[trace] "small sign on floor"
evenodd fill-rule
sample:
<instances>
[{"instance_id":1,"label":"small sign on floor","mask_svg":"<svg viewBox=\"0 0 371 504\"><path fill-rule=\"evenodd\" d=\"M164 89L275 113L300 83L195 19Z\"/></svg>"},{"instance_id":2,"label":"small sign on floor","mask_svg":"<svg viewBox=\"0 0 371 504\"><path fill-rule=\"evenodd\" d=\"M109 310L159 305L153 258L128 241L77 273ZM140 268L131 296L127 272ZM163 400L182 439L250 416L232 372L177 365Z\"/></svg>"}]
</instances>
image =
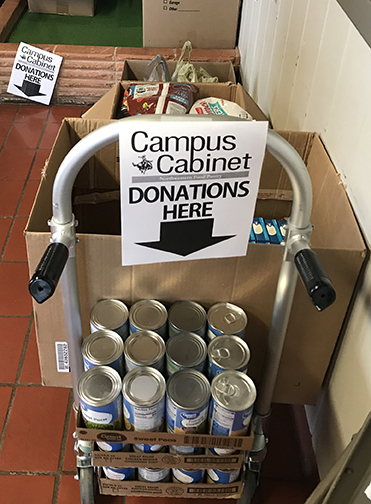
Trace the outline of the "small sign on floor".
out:
<instances>
[{"instance_id":1,"label":"small sign on floor","mask_svg":"<svg viewBox=\"0 0 371 504\"><path fill-rule=\"evenodd\" d=\"M60 56L21 42L17 50L7 91L12 94L35 101L49 106L63 58Z\"/></svg>"}]
</instances>

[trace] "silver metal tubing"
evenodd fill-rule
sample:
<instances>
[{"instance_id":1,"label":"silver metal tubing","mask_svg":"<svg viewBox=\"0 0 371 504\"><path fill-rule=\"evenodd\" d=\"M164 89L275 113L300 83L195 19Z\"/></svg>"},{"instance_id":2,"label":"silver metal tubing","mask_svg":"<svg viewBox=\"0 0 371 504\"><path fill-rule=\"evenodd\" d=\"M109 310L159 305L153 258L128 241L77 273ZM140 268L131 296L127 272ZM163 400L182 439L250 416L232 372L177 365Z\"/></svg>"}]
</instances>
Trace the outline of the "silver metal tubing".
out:
<instances>
[{"instance_id":1,"label":"silver metal tubing","mask_svg":"<svg viewBox=\"0 0 371 504\"><path fill-rule=\"evenodd\" d=\"M297 281L298 274L293 258L293 252L285 250L278 281L270 328L268 338L263 378L260 384L255 409L255 433L263 434L262 422L269 414L279 366ZM312 187L310 178L304 162L292 146L276 133L271 130L268 135L267 149L283 166L289 177L293 192L293 200L291 213L288 224L289 243L286 243L286 250L293 242L302 244L299 249L308 247L308 243L301 239L301 234L307 235L310 227L310 218L312 207ZM300 238L295 240L296 233ZM299 251L296 246L295 252Z\"/></svg>"}]
</instances>

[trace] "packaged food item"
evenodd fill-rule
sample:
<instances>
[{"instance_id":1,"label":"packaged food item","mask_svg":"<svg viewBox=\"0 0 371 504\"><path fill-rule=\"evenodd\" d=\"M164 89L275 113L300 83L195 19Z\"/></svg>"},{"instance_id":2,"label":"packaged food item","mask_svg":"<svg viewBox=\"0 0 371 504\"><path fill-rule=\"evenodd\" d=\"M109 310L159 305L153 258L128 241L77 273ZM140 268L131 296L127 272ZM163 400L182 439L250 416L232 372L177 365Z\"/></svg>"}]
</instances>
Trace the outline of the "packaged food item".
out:
<instances>
[{"instance_id":1,"label":"packaged food item","mask_svg":"<svg viewBox=\"0 0 371 504\"><path fill-rule=\"evenodd\" d=\"M180 115L188 113L194 102L197 91L197 89L193 84L183 83L159 83L130 85L124 94L117 117L121 118L135 115L154 114L161 114Z\"/></svg>"},{"instance_id":2,"label":"packaged food item","mask_svg":"<svg viewBox=\"0 0 371 504\"><path fill-rule=\"evenodd\" d=\"M240 337L232 335L220 335L212 340L209 344L208 349L208 377L210 381L219 373L226 370L237 370L246 373L250 356L250 351L245 341Z\"/></svg>"},{"instance_id":3,"label":"packaged food item","mask_svg":"<svg viewBox=\"0 0 371 504\"><path fill-rule=\"evenodd\" d=\"M194 103L189 113L191 114L220 115L226 115L231 116L238 117L249 120L253 120L252 116L246 111L236 103L226 100L214 97L209 97L198 100Z\"/></svg>"},{"instance_id":4,"label":"packaged food item","mask_svg":"<svg viewBox=\"0 0 371 504\"><path fill-rule=\"evenodd\" d=\"M129 336L125 343L124 351L126 372L128 372L136 367L147 366L158 369L163 374L165 367L165 345L164 341L160 335L153 331L143 330L141 331L137 331Z\"/></svg>"}]
</instances>

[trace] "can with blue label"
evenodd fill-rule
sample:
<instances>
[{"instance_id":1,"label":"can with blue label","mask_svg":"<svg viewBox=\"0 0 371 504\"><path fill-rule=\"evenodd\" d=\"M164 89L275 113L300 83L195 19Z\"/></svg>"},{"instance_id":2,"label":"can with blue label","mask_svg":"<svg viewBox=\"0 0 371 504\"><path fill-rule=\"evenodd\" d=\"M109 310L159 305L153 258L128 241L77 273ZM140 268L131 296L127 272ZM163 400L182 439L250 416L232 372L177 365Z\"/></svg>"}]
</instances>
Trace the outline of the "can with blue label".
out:
<instances>
[{"instance_id":1,"label":"can with blue label","mask_svg":"<svg viewBox=\"0 0 371 504\"><path fill-rule=\"evenodd\" d=\"M124 416L125 428L130 431L140 431L161 432L164 426L165 414L165 403L166 383L162 374L154 368L148 367L137 367L127 373L123 381L123 394Z\"/></svg>"},{"instance_id":2,"label":"can with blue label","mask_svg":"<svg viewBox=\"0 0 371 504\"><path fill-rule=\"evenodd\" d=\"M166 342L168 332L167 323L168 316L166 307L159 301L151 299L145 299L136 302L131 307L129 313L129 325L131 334L141 330L149 330L158 333Z\"/></svg>"},{"instance_id":3,"label":"can with blue label","mask_svg":"<svg viewBox=\"0 0 371 504\"><path fill-rule=\"evenodd\" d=\"M246 373L248 368L248 364L250 357L250 351L245 341L240 337L232 335L220 335L212 340L209 344L208 349L208 376L210 381L219 373L226 370L237 370Z\"/></svg>"},{"instance_id":4,"label":"can with blue label","mask_svg":"<svg viewBox=\"0 0 371 504\"><path fill-rule=\"evenodd\" d=\"M182 369L194 369L202 373L205 369L207 356L207 346L204 340L199 335L189 332L184 331L173 336L167 341L166 348L167 361L166 366L168 377L169 377L174 373Z\"/></svg>"},{"instance_id":5,"label":"can with blue label","mask_svg":"<svg viewBox=\"0 0 371 504\"><path fill-rule=\"evenodd\" d=\"M114 430L120 430L123 426L122 401L121 389L122 387L122 380L117 371L108 366L97 366L83 372L78 381L77 387L77 391L80 401L81 413L87 428L95 429ZM124 449L123 443L103 443L101 447L99 441L97 444L104 450L119 451Z\"/></svg>"},{"instance_id":6,"label":"can with blue label","mask_svg":"<svg viewBox=\"0 0 371 504\"><path fill-rule=\"evenodd\" d=\"M240 473L241 469L236 469L228 471L223 471L219 469L206 469L207 479L207 483L214 484L225 484L232 483L238 480Z\"/></svg>"},{"instance_id":7,"label":"can with blue label","mask_svg":"<svg viewBox=\"0 0 371 504\"><path fill-rule=\"evenodd\" d=\"M191 369L184 369L176 372L168 379L166 401L166 428L167 432L181 434L192 434L205 433L207 430L207 424L210 394L210 386L206 377L198 371ZM200 449L195 446L172 446L170 450L180 454L193 454L198 453Z\"/></svg>"},{"instance_id":8,"label":"can with blue label","mask_svg":"<svg viewBox=\"0 0 371 504\"><path fill-rule=\"evenodd\" d=\"M171 337L178 333L183 331L190 332L197 334L203 338L205 338L206 326L206 311L199 303L189 300L181 300L183 301L178 301L171 305L168 315L169 325L169 336Z\"/></svg>"},{"instance_id":9,"label":"can with blue label","mask_svg":"<svg viewBox=\"0 0 371 504\"><path fill-rule=\"evenodd\" d=\"M208 340L209 342L217 336L224 334L235 335L243 338L248 321L247 315L243 309L229 302L220 302L210 307L207 313L208 327Z\"/></svg>"},{"instance_id":10,"label":"can with blue label","mask_svg":"<svg viewBox=\"0 0 371 504\"><path fill-rule=\"evenodd\" d=\"M91 334L84 339L81 350L83 358L85 371L92 367L104 365L110 366L117 371L122 378L124 371L123 357L124 345L122 338L115 332L111 330L99 330Z\"/></svg>"},{"instance_id":11,"label":"can with blue label","mask_svg":"<svg viewBox=\"0 0 371 504\"><path fill-rule=\"evenodd\" d=\"M139 453L159 453L166 452L167 448L168 447L163 445L143 444L134 444L133 447L134 452Z\"/></svg>"},{"instance_id":12,"label":"can with blue label","mask_svg":"<svg viewBox=\"0 0 371 504\"><path fill-rule=\"evenodd\" d=\"M127 372L128 372L136 367L143 366L152 367L157 369L163 374L165 367L165 343L162 337L157 333L153 331L141 330L130 335L125 342L124 352L125 360L125 367Z\"/></svg>"},{"instance_id":13,"label":"can with blue label","mask_svg":"<svg viewBox=\"0 0 371 504\"><path fill-rule=\"evenodd\" d=\"M186 484L202 483L205 475L205 470L202 469L194 470L178 469L172 468L172 476L173 482L178 482Z\"/></svg>"},{"instance_id":14,"label":"can with blue label","mask_svg":"<svg viewBox=\"0 0 371 504\"><path fill-rule=\"evenodd\" d=\"M211 384L211 395L209 418L209 433L213 435L222 436L242 436L246 435L251 419L256 395L256 389L254 384L250 377L239 371L232 370L230 371L224 371L216 375ZM239 446L233 446L234 450ZM231 452L235 451L231 448Z\"/></svg>"},{"instance_id":15,"label":"can with blue label","mask_svg":"<svg viewBox=\"0 0 371 504\"><path fill-rule=\"evenodd\" d=\"M128 319L129 311L125 303L116 299L102 299L95 304L90 313L90 321L91 333L100 330L109 329L118 333L122 338L124 342L129 333L129 324Z\"/></svg>"},{"instance_id":16,"label":"can with blue label","mask_svg":"<svg viewBox=\"0 0 371 504\"><path fill-rule=\"evenodd\" d=\"M103 471L106 477L107 478L113 480L120 480L122 481L127 480L131 480L135 479L135 469L133 468L122 468L106 467L102 467Z\"/></svg>"}]
</instances>

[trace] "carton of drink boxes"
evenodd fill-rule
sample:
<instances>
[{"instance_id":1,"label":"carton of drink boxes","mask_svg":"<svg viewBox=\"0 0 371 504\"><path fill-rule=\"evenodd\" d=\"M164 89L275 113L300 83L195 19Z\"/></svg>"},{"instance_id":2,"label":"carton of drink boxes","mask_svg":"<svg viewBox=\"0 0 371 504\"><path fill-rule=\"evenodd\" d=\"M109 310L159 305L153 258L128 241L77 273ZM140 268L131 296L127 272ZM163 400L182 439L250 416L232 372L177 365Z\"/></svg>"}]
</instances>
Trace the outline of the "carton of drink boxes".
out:
<instances>
[{"instance_id":1,"label":"carton of drink boxes","mask_svg":"<svg viewBox=\"0 0 371 504\"><path fill-rule=\"evenodd\" d=\"M230 455L220 456L210 454L198 455L187 455L167 453L107 452L97 449L94 443L92 453L93 465L97 467L114 467L179 468L191 470L200 469L211 469L230 470L242 468L246 457L246 452L252 449L253 435L250 431L247 436L238 436L230 437L201 434L186 434L122 431L86 429L80 411L77 418L77 435L79 440L95 442L103 441L108 442L123 442L131 444L153 444L179 446L196 446L202 448L214 447L235 448L239 450ZM114 495L146 495L206 498L239 498L242 494L244 484L243 469L240 478L233 483L223 484L194 483L189 485L181 483L154 483L130 480L119 481L107 479L99 472L99 488L101 494Z\"/></svg>"}]
</instances>

